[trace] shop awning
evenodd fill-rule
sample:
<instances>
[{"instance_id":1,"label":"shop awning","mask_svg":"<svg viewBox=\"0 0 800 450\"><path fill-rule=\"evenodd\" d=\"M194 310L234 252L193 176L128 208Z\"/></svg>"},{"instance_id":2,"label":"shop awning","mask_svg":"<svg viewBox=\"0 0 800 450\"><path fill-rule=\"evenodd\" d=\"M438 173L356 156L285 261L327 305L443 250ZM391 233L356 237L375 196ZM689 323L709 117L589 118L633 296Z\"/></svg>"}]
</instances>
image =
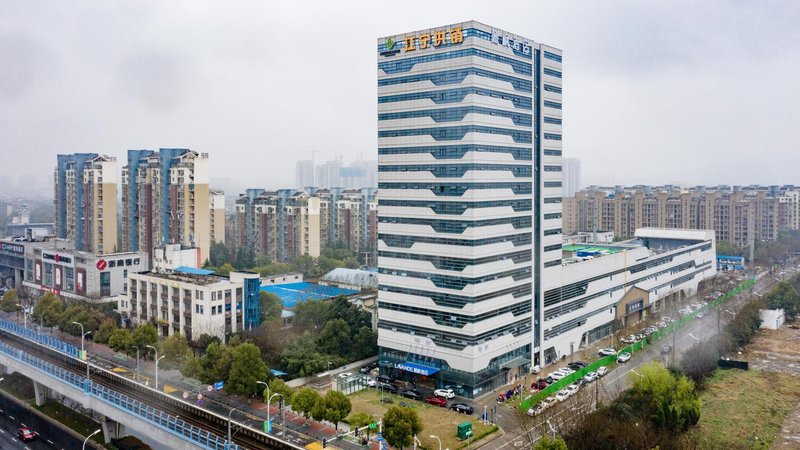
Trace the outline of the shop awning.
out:
<instances>
[{"instance_id":1,"label":"shop awning","mask_svg":"<svg viewBox=\"0 0 800 450\"><path fill-rule=\"evenodd\" d=\"M521 366L525 364L530 362L530 358L520 356L507 361L501 365L501 369L513 369Z\"/></svg>"},{"instance_id":2,"label":"shop awning","mask_svg":"<svg viewBox=\"0 0 800 450\"><path fill-rule=\"evenodd\" d=\"M434 367L425 366L420 364L409 362L405 362L401 363L397 363L395 367L400 370L402 370L416 374L427 376L433 375L439 371L439 369Z\"/></svg>"}]
</instances>

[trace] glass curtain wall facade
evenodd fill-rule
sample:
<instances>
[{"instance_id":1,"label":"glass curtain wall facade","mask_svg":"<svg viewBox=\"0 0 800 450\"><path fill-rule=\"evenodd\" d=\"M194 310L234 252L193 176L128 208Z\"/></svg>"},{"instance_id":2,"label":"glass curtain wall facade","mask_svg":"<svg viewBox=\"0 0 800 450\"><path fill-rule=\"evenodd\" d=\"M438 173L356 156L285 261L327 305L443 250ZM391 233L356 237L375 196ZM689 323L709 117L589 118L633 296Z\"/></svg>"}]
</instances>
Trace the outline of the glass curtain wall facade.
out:
<instances>
[{"instance_id":1,"label":"glass curtain wall facade","mask_svg":"<svg viewBox=\"0 0 800 450\"><path fill-rule=\"evenodd\" d=\"M474 21L378 39L378 171L379 187L378 234L380 363L382 372L411 381L427 381L438 386L455 386L461 395L473 398L525 375L531 364L538 363L539 275L543 268L561 263L561 51Z\"/></svg>"}]
</instances>

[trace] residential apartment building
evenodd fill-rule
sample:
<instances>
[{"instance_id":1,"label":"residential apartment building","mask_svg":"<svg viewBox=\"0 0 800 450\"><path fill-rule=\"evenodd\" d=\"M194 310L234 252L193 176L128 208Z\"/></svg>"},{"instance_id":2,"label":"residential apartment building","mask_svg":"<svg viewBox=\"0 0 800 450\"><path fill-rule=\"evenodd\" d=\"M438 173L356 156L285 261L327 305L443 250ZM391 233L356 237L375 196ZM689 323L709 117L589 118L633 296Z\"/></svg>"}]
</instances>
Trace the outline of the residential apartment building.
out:
<instances>
[{"instance_id":1,"label":"residential apartment building","mask_svg":"<svg viewBox=\"0 0 800 450\"><path fill-rule=\"evenodd\" d=\"M229 277L216 276L210 271L200 269L178 268L174 271L158 273L153 272L131 275L127 294L118 300L118 310L122 317L132 325L154 322L157 326L160 337L178 333L184 335L190 340L204 334L216 336L223 340L232 333L257 327L260 322L259 289L260 282L258 273L232 272Z\"/></svg>"},{"instance_id":2,"label":"residential apartment building","mask_svg":"<svg viewBox=\"0 0 800 450\"><path fill-rule=\"evenodd\" d=\"M575 196L564 200L564 228L567 233L598 230L611 231L619 238L633 238L636 228L649 227L700 229L714 229L717 239L745 246L752 240L770 241L777 239L779 231L800 229L800 189L793 186L732 186L723 186L683 188L669 185L654 187L647 186L621 187L595 187L578 192Z\"/></svg>"},{"instance_id":3,"label":"residential apartment building","mask_svg":"<svg viewBox=\"0 0 800 450\"><path fill-rule=\"evenodd\" d=\"M256 257L265 256L274 261L288 262L302 255L320 256L320 199L305 192L291 189L268 191L261 189L249 189L236 200L236 213L235 244L239 247L252 249Z\"/></svg>"},{"instance_id":4,"label":"residential apartment building","mask_svg":"<svg viewBox=\"0 0 800 450\"><path fill-rule=\"evenodd\" d=\"M364 259L367 266L373 266L377 264L377 214L378 210L377 189L373 188L351 189L332 188L308 190L310 194L320 199L320 241L322 246L332 246L343 245Z\"/></svg>"},{"instance_id":5,"label":"residential apartment building","mask_svg":"<svg viewBox=\"0 0 800 450\"><path fill-rule=\"evenodd\" d=\"M200 153L187 149L161 149L157 151L149 150L128 150L128 164L122 170L122 192L123 214L122 218L123 248L131 251L140 250L145 252L152 258L153 248L176 243L200 249L198 267L208 257L211 237L210 218L209 160L207 153Z\"/></svg>"},{"instance_id":6,"label":"residential apartment building","mask_svg":"<svg viewBox=\"0 0 800 450\"><path fill-rule=\"evenodd\" d=\"M94 153L58 154L54 178L55 231L58 237L73 242L76 250L100 254L116 252L117 243L117 166L115 158Z\"/></svg>"},{"instance_id":7,"label":"residential apartment building","mask_svg":"<svg viewBox=\"0 0 800 450\"><path fill-rule=\"evenodd\" d=\"M534 325L543 268L561 265L561 175L562 51L481 23L472 21L377 39L378 90L378 180L379 184L378 237L379 294L378 301L379 356L382 370L402 374L414 373L434 377L437 385L458 384L465 387L464 395L474 397L527 373L540 344Z\"/></svg>"},{"instance_id":8,"label":"residential apartment building","mask_svg":"<svg viewBox=\"0 0 800 450\"><path fill-rule=\"evenodd\" d=\"M225 243L225 228L226 224L225 207L225 197L223 191L213 190L209 190L210 213L209 215L210 243Z\"/></svg>"}]
</instances>

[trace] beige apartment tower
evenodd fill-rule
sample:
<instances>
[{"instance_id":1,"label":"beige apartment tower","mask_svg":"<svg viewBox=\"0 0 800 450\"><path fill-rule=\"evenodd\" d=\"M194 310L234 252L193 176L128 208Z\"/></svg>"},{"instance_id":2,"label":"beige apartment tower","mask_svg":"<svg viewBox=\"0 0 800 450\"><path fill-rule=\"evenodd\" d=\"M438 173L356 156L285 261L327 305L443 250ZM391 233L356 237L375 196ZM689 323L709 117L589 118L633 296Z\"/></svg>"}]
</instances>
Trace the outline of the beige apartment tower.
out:
<instances>
[{"instance_id":1,"label":"beige apartment tower","mask_svg":"<svg viewBox=\"0 0 800 450\"><path fill-rule=\"evenodd\" d=\"M124 212L122 224L123 248L131 251L140 250L152 257L153 248L171 244L178 244L199 249L197 264L198 268L209 255L211 235L210 215L209 163L208 154L185 149L160 149L159 151L143 150L128 150L128 164L122 169L122 200Z\"/></svg>"},{"instance_id":2,"label":"beige apartment tower","mask_svg":"<svg viewBox=\"0 0 800 450\"><path fill-rule=\"evenodd\" d=\"M76 250L99 254L113 253L117 251L117 164L115 158L93 153L77 153L79 154L58 155L54 179L55 230L58 237L67 239L74 243Z\"/></svg>"}]
</instances>

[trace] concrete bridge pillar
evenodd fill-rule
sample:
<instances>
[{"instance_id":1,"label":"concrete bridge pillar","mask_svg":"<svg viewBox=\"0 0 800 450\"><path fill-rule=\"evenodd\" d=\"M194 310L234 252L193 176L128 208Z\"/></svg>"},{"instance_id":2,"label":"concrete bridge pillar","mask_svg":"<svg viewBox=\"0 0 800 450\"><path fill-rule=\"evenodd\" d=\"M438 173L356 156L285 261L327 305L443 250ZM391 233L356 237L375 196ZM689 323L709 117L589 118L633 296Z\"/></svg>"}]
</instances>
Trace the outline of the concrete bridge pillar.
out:
<instances>
[{"instance_id":1,"label":"concrete bridge pillar","mask_svg":"<svg viewBox=\"0 0 800 450\"><path fill-rule=\"evenodd\" d=\"M44 385L38 382L34 381L35 401L37 406L42 406L46 403L47 397L48 388Z\"/></svg>"},{"instance_id":2,"label":"concrete bridge pillar","mask_svg":"<svg viewBox=\"0 0 800 450\"><path fill-rule=\"evenodd\" d=\"M108 418L105 416L101 422L101 425L105 441L106 444L110 443L112 439L118 439L126 436L125 429L125 425Z\"/></svg>"}]
</instances>

